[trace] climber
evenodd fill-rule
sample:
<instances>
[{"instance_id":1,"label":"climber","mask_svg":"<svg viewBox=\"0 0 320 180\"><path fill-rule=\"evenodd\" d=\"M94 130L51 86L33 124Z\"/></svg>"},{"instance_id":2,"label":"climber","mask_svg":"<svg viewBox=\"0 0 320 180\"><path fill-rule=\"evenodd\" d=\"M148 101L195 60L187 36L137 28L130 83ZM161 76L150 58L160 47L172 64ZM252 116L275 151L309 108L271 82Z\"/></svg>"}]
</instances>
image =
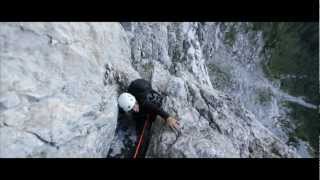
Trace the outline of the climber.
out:
<instances>
[{"instance_id":1,"label":"climber","mask_svg":"<svg viewBox=\"0 0 320 180\"><path fill-rule=\"evenodd\" d=\"M152 89L151 84L147 81L143 79L139 79L132 81L127 90L128 91L121 94L118 99L118 103L121 109L125 112L131 112L136 123L136 129L138 140L137 140L135 156L133 157L143 157L146 151L148 145L149 139L149 135L152 122L155 120L157 115L163 118L169 127L174 131L179 129L179 124L177 120L171 116L161 108L163 98L159 93Z\"/></svg>"}]
</instances>

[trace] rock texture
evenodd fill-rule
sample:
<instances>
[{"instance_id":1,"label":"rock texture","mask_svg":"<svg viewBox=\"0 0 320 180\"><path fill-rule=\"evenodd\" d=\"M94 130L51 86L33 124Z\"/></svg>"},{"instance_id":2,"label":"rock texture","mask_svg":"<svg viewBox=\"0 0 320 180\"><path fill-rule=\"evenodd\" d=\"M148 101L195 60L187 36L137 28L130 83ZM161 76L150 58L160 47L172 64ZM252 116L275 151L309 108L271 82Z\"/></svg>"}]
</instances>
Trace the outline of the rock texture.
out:
<instances>
[{"instance_id":1,"label":"rock texture","mask_svg":"<svg viewBox=\"0 0 320 180\"><path fill-rule=\"evenodd\" d=\"M160 120L155 123L153 127L153 134L150 146L148 150L147 157L257 157L299 157L299 155L285 144L282 140L275 136L272 132L262 125L255 115L247 110L237 98L232 97L216 90L211 82L222 84L224 82L218 81L212 81L206 64L213 60L209 58L211 54L203 48L214 50L223 45L219 40L221 37L214 38L215 32L221 36L221 33L217 32L217 24L212 24L204 25L200 23L130 23L129 33L131 38L131 47L133 62L137 62L135 66L137 70L144 77L152 82L153 88L165 95L164 108L178 119L182 125L181 131L175 133L162 124ZM250 56L254 61L255 57L243 48L242 50L249 55L243 54L244 58L238 57L237 61L248 59ZM216 60L224 61L229 54L224 55L229 52L223 51L224 53L216 54ZM249 61L242 64L250 65ZM217 55L223 56L220 59Z\"/></svg>"},{"instance_id":2,"label":"rock texture","mask_svg":"<svg viewBox=\"0 0 320 180\"><path fill-rule=\"evenodd\" d=\"M129 65L130 50L122 28L119 23L1 23L0 32L1 89L0 94L0 137L1 141L0 150L0 157L106 157L116 128L118 109L116 100L118 87L112 81L122 73L130 73L130 69L118 63L113 67L114 62L121 62ZM119 67L117 76L111 73L107 74L105 67L106 63L110 67L115 68ZM125 77L134 78L135 73L131 73Z\"/></svg>"},{"instance_id":3,"label":"rock texture","mask_svg":"<svg viewBox=\"0 0 320 180\"><path fill-rule=\"evenodd\" d=\"M1 70L0 111L0 157L108 157L126 157L119 154L132 136L123 141L120 130L115 135L118 116L117 97L128 85L133 80L141 77L151 81L153 88L165 96L164 108L179 120L182 126L180 132L173 132L158 118L152 127L152 135L147 157L201 158L224 157L299 157L294 148L287 145L285 139L278 136L273 126L265 126L271 121L260 121L262 117L247 98L253 88L245 88L253 80L247 81L241 79L249 75L253 77L262 72L257 70L261 59L258 55L261 50L254 44L261 40L257 34L250 34L244 37L231 38L230 42L233 48L226 48L229 41L225 40L219 23L1 23L0 32L0 66ZM249 36L255 37L253 42L247 41ZM236 65L240 66L242 71L237 73ZM224 66L233 62L232 66ZM242 91L232 91L238 88ZM239 97L242 92L245 97ZM253 47L249 51L246 47Z\"/></svg>"}]
</instances>

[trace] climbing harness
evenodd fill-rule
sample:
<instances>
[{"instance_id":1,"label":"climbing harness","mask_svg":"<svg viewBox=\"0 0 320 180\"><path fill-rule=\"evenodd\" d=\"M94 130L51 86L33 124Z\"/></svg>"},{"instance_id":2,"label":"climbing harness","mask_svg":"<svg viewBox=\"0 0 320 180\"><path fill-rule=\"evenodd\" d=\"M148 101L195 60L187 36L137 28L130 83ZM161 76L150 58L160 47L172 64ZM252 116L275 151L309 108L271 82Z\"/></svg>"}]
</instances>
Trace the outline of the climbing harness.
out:
<instances>
[{"instance_id":1,"label":"climbing harness","mask_svg":"<svg viewBox=\"0 0 320 180\"><path fill-rule=\"evenodd\" d=\"M141 145L143 141L144 132L148 124L149 119L149 115L147 115L147 118L144 124L144 126L141 134L139 140L139 142L136 148L135 153L133 157L133 159L136 159L138 154L140 150Z\"/></svg>"}]
</instances>

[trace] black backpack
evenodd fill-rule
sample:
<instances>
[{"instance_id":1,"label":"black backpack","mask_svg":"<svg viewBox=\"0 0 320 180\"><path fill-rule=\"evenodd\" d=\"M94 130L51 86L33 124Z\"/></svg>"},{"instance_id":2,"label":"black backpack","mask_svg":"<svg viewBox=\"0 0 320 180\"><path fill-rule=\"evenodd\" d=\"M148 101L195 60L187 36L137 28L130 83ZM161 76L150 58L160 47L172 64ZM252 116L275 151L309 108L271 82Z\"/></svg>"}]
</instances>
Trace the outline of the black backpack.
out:
<instances>
[{"instance_id":1,"label":"black backpack","mask_svg":"<svg viewBox=\"0 0 320 180\"><path fill-rule=\"evenodd\" d=\"M130 92L135 95L135 94L139 94L144 93L144 94L148 91L152 89L152 88L151 84L147 81L143 79L139 79L132 81L128 89L128 92Z\"/></svg>"},{"instance_id":2,"label":"black backpack","mask_svg":"<svg viewBox=\"0 0 320 180\"><path fill-rule=\"evenodd\" d=\"M144 99L144 102L141 103L151 103L156 105L159 107L161 107L163 98L159 93L153 90L151 85L150 82L147 81L143 79L137 79L131 83L128 89L128 92L132 93L138 100L140 100Z\"/></svg>"},{"instance_id":3,"label":"black backpack","mask_svg":"<svg viewBox=\"0 0 320 180\"><path fill-rule=\"evenodd\" d=\"M161 107L162 105L163 97L157 92L153 90L151 90L146 96L145 102L151 103L157 105L155 106Z\"/></svg>"}]
</instances>

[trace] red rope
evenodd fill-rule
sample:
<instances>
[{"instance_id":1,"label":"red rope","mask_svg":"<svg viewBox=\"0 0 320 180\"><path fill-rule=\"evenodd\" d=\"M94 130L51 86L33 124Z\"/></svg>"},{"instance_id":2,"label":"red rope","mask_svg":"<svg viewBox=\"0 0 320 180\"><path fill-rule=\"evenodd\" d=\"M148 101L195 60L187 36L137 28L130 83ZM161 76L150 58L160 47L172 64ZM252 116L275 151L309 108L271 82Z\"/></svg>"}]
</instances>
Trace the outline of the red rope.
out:
<instances>
[{"instance_id":1,"label":"red rope","mask_svg":"<svg viewBox=\"0 0 320 180\"><path fill-rule=\"evenodd\" d=\"M138 144L133 158L135 159L137 156L140 149L143 138L144 132L147 126L147 123L149 119L149 116L147 116L147 118L144 124L144 126L141 134L139 139L139 143Z\"/></svg>"}]
</instances>

